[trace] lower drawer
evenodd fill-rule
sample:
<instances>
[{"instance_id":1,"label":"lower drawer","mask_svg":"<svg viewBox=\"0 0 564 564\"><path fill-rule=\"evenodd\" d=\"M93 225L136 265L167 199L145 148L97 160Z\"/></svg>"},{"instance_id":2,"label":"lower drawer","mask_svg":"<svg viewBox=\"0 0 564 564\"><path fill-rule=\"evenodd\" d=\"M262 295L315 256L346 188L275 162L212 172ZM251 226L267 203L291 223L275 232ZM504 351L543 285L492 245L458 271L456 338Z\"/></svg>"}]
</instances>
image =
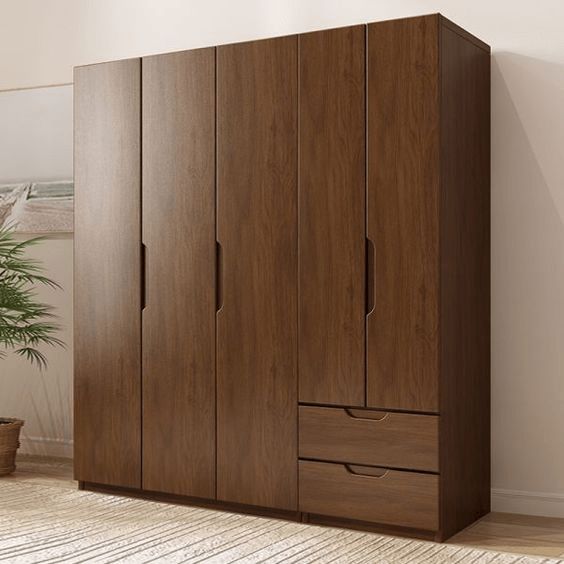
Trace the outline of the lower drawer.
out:
<instances>
[{"instance_id":1,"label":"lower drawer","mask_svg":"<svg viewBox=\"0 0 564 564\"><path fill-rule=\"evenodd\" d=\"M435 531L439 529L438 514L438 475L399 471L370 467L307 461L299 461L299 510L303 512L412 528L423 530Z\"/></svg>"}]
</instances>

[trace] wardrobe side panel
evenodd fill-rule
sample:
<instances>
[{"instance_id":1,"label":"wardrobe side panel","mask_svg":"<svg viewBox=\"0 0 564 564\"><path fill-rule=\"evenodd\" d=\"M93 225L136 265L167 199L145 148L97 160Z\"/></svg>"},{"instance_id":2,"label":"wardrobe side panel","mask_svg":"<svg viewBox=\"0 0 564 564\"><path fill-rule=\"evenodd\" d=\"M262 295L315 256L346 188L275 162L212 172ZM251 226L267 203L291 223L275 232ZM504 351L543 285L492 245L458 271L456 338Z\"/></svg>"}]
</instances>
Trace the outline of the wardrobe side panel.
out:
<instances>
[{"instance_id":1,"label":"wardrobe side panel","mask_svg":"<svg viewBox=\"0 0 564 564\"><path fill-rule=\"evenodd\" d=\"M368 236L374 246L374 308L367 320L367 405L371 407L430 412L438 412L439 359L439 107L438 18L434 15L372 24L368 26L367 70L368 96L367 124L368 140L367 226Z\"/></svg>"},{"instance_id":2,"label":"wardrobe side panel","mask_svg":"<svg viewBox=\"0 0 564 564\"><path fill-rule=\"evenodd\" d=\"M143 489L182 495L215 498L215 204L215 48L209 48L143 58L142 63L142 129L143 183L142 196L142 239L145 246L146 293L142 321L143 361Z\"/></svg>"},{"instance_id":3,"label":"wardrobe side panel","mask_svg":"<svg viewBox=\"0 0 564 564\"><path fill-rule=\"evenodd\" d=\"M440 412L441 528L445 539L490 511L490 54L488 46L474 40L449 21L441 18L442 122L441 133L441 398Z\"/></svg>"},{"instance_id":4,"label":"wardrobe side panel","mask_svg":"<svg viewBox=\"0 0 564 564\"><path fill-rule=\"evenodd\" d=\"M366 25L303 34L299 38L299 117L299 361L299 399L303 402L359 406L365 404L365 172L365 39Z\"/></svg>"},{"instance_id":5,"label":"wardrobe side panel","mask_svg":"<svg viewBox=\"0 0 564 564\"><path fill-rule=\"evenodd\" d=\"M140 61L135 59L76 68L74 77L75 118L75 258L74 301L75 313L74 448L75 476L76 480L134 488L141 487L141 386L140 357L141 353L140 310Z\"/></svg>"},{"instance_id":6,"label":"wardrobe side panel","mask_svg":"<svg viewBox=\"0 0 564 564\"><path fill-rule=\"evenodd\" d=\"M291 510L297 509L297 124L297 38L293 36L226 46L217 47L217 233L222 248L221 305L217 318L217 495L219 500Z\"/></svg>"}]
</instances>

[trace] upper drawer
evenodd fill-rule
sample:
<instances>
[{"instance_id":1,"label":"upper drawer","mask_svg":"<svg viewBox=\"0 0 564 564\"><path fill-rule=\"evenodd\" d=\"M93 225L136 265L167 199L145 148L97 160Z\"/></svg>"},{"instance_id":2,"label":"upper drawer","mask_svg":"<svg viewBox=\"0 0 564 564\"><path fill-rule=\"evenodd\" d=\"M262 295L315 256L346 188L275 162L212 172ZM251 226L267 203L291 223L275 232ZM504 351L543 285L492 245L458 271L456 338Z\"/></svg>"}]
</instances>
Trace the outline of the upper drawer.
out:
<instances>
[{"instance_id":1,"label":"upper drawer","mask_svg":"<svg viewBox=\"0 0 564 564\"><path fill-rule=\"evenodd\" d=\"M430 415L421 415L353 409L299 406L299 457L313 459L438 472L438 416Z\"/></svg>"}]
</instances>

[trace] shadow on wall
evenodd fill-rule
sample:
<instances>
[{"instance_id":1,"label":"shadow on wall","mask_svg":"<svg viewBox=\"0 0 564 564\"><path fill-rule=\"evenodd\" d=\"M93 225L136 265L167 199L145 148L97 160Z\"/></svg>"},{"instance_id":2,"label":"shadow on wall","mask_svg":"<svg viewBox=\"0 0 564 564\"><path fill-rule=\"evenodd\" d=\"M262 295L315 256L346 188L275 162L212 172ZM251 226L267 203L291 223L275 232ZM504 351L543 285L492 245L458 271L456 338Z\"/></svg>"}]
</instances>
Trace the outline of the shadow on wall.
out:
<instances>
[{"instance_id":1,"label":"shadow on wall","mask_svg":"<svg viewBox=\"0 0 564 564\"><path fill-rule=\"evenodd\" d=\"M492 64L492 454L493 509L502 511L523 511L564 517L564 370L564 65L504 52L494 53ZM495 489L501 483L505 489Z\"/></svg>"}]
</instances>

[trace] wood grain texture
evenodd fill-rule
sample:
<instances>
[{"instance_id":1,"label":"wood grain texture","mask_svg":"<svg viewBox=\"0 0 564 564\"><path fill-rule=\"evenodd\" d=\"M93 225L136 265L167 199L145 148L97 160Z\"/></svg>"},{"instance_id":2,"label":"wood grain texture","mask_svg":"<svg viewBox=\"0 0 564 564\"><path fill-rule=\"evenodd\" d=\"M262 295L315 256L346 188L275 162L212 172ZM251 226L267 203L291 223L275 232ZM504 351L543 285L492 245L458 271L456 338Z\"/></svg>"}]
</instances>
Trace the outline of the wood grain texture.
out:
<instances>
[{"instance_id":1,"label":"wood grain texture","mask_svg":"<svg viewBox=\"0 0 564 564\"><path fill-rule=\"evenodd\" d=\"M300 90L299 103L300 124L299 247L300 294L299 299L299 401L363 406L365 402L365 93L365 26L350 27L301 35L299 39Z\"/></svg>"},{"instance_id":2,"label":"wood grain texture","mask_svg":"<svg viewBox=\"0 0 564 564\"><path fill-rule=\"evenodd\" d=\"M297 40L296 36L217 47L217 179L217 232L223 251L223 304L217 318L217 494L219 500L286 509L297 509L297 153Z\"/></svg>"},{"instance_id":3,"label":"wood grain texture","mask_svg":"<svg viewBox=\"0 0 564 564\"><path fill-rule=\"evenodd\" d=\"M74 317L75 328L74 431L75 478L81 480L126 487L140 487L141 481L140 261L140 61L136 59L77 68L74 77L75 161L75 240Z\"/></svg>"},{"instance_id":4,"label":"wood grain texture","mask_svg":"<svg viewBox=\"0 0 564 564\"><path fill-rule=\"evenodd\" d=\"M439 440L438 433L439 417L431 415L421 415L387 412L376 412L307 406L299 406L299 457L339 462L402 468L438 472L438 452ZM379 419L371 418L375 414Z\"/></svg>"},{"instance_id":5,"label":"wood grain texture","mask_svg":"<svg viewBox=\"0 0 564 564\"><path fill-rule=\"evenodd\" d=\"M299 482L300 486L299 509L305 512L337 517L433 531L438 528L438 475L389 470L382 476L377 476L367 467L365 474L355 473L342 464L332 464L321 462L299 461ZM354 472L362 472L362 468L354 468Z\"/></svg>"},{"instance_id":6,"label":"wood grain texture","mask_svg":"<svg viewBox=\"0 0 564 564\"><path fill-rule=\"evenodd\" d=\"M433 412L438 412L439 300L439 87L438 64L438 16L425 16L368 25L368 89L367 110L368 146L367 232L375 247L374 285L375 299L374 309L367 319L367 406Z\"/></svg>"},{"instance_id":7,"label":"wood grain texture","mask_svg":"<svg viewBox=\"0 0 564 564\"><path fill-rule=\"evenodd\" d=\"M430 541L435 541L437 535L436 531L417 529L392 525L385 525L380 523L326 516L315 514L303 514L307 516L307 522L313 525L319 525L327 527L338 527L373 533L377 535L384 535L404 538L405 542L410 542L409 539L416 539Z\"/></svg>"},{"instance_id":8,"label":"wood grain texture","mask_svg":"<svg viewBox=\"0 0 564 564\"><path fill-rule=\"evenodd\" d=\"M286 510L228 502L204 498L186 496L161 492L114 487L105 485L86 482L82 484L84 490L128 497L178 505L187 505L193 507L210 509L222 512L243 514L260 516L266 518L278 519L292 521L301 521L301 514L296 510ZM217 522L218 514L212 518L212 522ZM222 529L221 537L225 539L225 531Z\"/></svg>"},{"instance_id":9,"label":"wood grain texture","mask_svg":"<svg viewBox=\"0 0 564 564\"><path fill-rule=\"evenodd\" d=\"M142 238L146 248L146 306L142 314L143 356L143 489L210 498L215 498L215 137L215 49L210 48L144 58L142 62L143 117L143 175Z\"/></svg>"},{"instance_id":10,"label":"wood grain texture","mask_svg":"<svg viewBox=\"0 0 564 564\"><path fill-rule=\"evenodd\" d=\"M463 37L449 26L442 25L441 30L441 111L441 406L441 527L444 539L490 511L490 56L488 51Z\"/></svg>"}]
</instances>

